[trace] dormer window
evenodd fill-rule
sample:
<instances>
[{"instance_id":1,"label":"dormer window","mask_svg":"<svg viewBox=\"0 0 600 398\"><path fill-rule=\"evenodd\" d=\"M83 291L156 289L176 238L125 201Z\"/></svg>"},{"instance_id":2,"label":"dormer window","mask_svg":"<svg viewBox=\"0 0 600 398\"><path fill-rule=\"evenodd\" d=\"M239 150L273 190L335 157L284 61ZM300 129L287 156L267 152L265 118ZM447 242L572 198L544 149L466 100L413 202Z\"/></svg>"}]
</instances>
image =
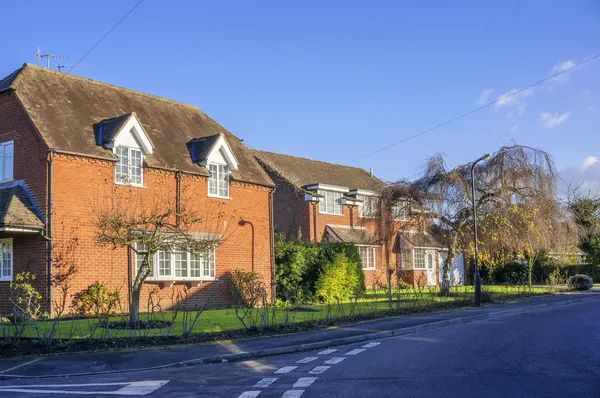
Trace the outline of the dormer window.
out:
<instances>
[{"instance_id":1,"label":"dormer window","mask_svg":"<svg viewBox=\"0 0 600 398\"><path fill-rule=\"evenodd\" d=\"M319 190L318 194L322 196L320 200L319 207L319 212L324 214L343 215L341 202L342 196L342 192L326 191Z\"/></svg>"},{"instance_id":2,"label":"dormer window","mask_svg":"<svg viewBox=\"0 0 600 398\"><path fill-rule=\"evenodd\" d=\"M216 197L229 198L229 168L227 165L217 164L208 164L208 168L210 173L209 181L208 182L209 186L208 195Z\"/></svg>"},{"instance_id":3,"label":"dormer window","mask_svg":"<svg viewBox=\"0 0 600 398\"><path fill-rule=\"evenodd\" d=\"M121 146L114 149L118 159L116 169L116 182L120 184L143 186L143 156L140 149Z\"/></svg>"},{"instance_id":4,"label":"dormer window","mask_svg":"<svg viewBox=\"0 0 600 398\"><path fill-rule=\"evenodd\" d=\"M115 172L115 183L124 185L143 186L143 165L144 157L153 153L153 145L143 127L138 120L135 113L131 113L109 119L104 120L94 126L96 143L106 148L111 148L117 158L117 162Z\"/></svg>"}]
</instances>

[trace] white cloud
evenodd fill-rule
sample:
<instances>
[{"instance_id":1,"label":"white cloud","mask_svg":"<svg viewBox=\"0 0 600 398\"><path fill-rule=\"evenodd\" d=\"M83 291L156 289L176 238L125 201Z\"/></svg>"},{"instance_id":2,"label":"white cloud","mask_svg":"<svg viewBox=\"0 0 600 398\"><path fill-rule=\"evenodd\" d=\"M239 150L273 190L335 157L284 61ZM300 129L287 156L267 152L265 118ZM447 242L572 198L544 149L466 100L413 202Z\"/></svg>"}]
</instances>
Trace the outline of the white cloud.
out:
<instances>
[{"instance_id":1,"label":"white cloud","mask_svg":"<svg viewBox=\"0 0 600 398\"><path fill-rule=\"evenodd\" d=\"M564 169L559 173L561 181L560 182L561 188L565 191L568 189L576 189L581 194L600 194L600 160L595 156L587 156L579 166L572 165Z\"/></svg>"},{"instance_id":2,"label":"white cloud","mask_svg":"<svg viewBox=\"0 0 600 398\"><path fill-rule=\"evenodd\" d=\"M533 88L521 90L513 88L505 93L497 97L497 101L495 105L496 109L505 108L515 108L517 115L521 115L525 112L526 105L524 101L527 97L531 96L534 92ZM511 118L514 116L511 111L506 117Z\"/></svg>"},{"instance_id":3,"label":"white cloud","mask_svg":"<svg viewBox=\"0 0 600 398\"><path fill-rule=\"evenodd\" d=\"M552 69L549 74L551 76L558 73L565 71L575 66L576 62L573 60L568 60L566 61L562 61L556 64ZM570 75L573 70L568 71L560 74L560 75L554 77L549 81L551 89L553 85L564 85L570 81Z\"/></svg>"},{"instance_id":4,"label":"white cloud","mask_svg":"<svg viewBox=\"0 0 600 398\"><path fill-rule=\"evenodd\" d=\"M581 166L583 170L584 170L595 164L599 162L599 160L597 157L593 156L587 156L583 161Z\"/></svg>"},{"instance_id":5,"label":"white cloud","mask_svg":"<svg viewBox=\"0 0 600 398\"><path fill-rule=\"evenodd\" d=\"M512 126L510 130L512 131L510 132L517 132L519 130L520 126L517 124L516 124Z\"/></svg>"},{"instance_id":6,"label":"white cloud","mask_svg":"<svg viewBox=\"0 0 600 398\"><path fill-rule=\"evenodd\" d=\"M570 117L572 113L570 112L561 114L557 113L552 114L548 113L540 113L540 120L544 123L545 127L551 128L557 126L566 122Z\"/></svg>"},{"instance_id":7,"label":"white cloud","mask_svg":"<svg viewBox=\"0 0 600 398\"><path fill-rule=\"evenodd\" d=\"M493 93L495 92L493 89L489 88L488 89L484 89L481 93L477 101L476 102L477 105L484 105L488 103L488 101Z\"/></svg>"}]
</instances>

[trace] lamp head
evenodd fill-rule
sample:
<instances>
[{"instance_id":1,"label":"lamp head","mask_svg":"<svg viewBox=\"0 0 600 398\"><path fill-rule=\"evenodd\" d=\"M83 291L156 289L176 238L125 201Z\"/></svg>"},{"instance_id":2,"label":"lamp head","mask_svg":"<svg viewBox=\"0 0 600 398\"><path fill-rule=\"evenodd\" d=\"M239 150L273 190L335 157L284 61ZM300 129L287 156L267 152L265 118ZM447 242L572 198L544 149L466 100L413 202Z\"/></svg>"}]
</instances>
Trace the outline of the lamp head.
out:
<instances>
[{"instance_id":1,"label":"lamp head","mask_svg":"<svg viewBox=\"0 0 600 398\"><path fill-rule=\"evenodd\" d=\"M486 161L492 158L492 154L490 153L488 153L484 155L481 159L485 161Z\"/></svg>"}]
</instances>

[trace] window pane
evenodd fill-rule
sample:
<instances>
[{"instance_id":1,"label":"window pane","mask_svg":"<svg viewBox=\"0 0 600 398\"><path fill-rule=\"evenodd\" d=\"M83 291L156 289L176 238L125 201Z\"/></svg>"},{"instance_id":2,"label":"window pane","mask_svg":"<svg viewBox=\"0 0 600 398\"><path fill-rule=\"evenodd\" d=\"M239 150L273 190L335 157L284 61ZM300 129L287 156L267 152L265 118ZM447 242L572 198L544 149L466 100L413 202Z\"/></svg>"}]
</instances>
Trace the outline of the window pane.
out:
<instances>
[{"instance_id":1,"label":"window pane","mask_svg":"<svg viewBox=\"0 0 600 398\"><path fill-rule=\"evenodd\" d=\"M342 207L341 203L342 193L336 192L334 192L334 214L338 214L341 215L342 213Z\"/></svg>"},{"instance_id":2,"label":"window pane","mask_svg":"<svg viewBox=\"0 0 600 398\"><path fill-rule=\"evenodd\" d=\"M146 245L137 242L136 247L136 262L137 270L138 272L141 266L148 249ZM153 267L152 260L150 257L149 262L150 274L147 276L152 277L153 275Z\"/></svg>"},{"instance_id":3,"label":"window pane","mask_svg":"<svg viewBox=\"0 0 600 398\"><path fill-rule=\"evenodd\" d=\"M159 258L159 276L171 276L171 252L160 251L158 252Z\"/></svg>"},{"instance_id":4,"label":"window pane","mask_svg":"<svg viewBox=\"0 0 600 398\"><path fill-rule=\"evenodd\" d=\"M128 156L128 148L121 147L116 148L116 152L118 159L116 167L116 180L118 183L122 183L126 184L129 183L128 168L129 159Z\"/></svg>"},{"instance_id":5,"label":"window pane","mask_svg":"<svg viewBox=\"0 0 600 398\"><path fill-rule=\"evenodd\" d=\"M131 183L139 185L142 183L142 156L141 151L134 149L130 149L131 159L131 169L130 167L131 175Z\"/></svg>"},{"instance_id":6,"label":"window pane","mask_svg":"<svg viewBox=\"0 0 600 398\"><path fill-rule=\"evenodd\" d=\"M402 263L402 268L407 269L412 269L412 259L410 250L406 249L402 249L401 253L402 259L401 257Z\"/></svg>"},{"instance_id":7,"label":"window pane","mask_svg":"<svg viewBox=\"0 0 600 398\"><path fill-rule=\"evenodd\" d=\"M210 175L209 180L209 194L212 195L218 195L217 183L218 179L218 169L217 165L211 164L209 166Z\"/></svg>"},{"instance_id":8,"label":"window pane","mask_svg":"<svg viewBox=\"0 0 600 398\"><path fill-rule=\"evenodd\" d=\"M7 278L12 276L12 257L11 259L12 246L10 242L4 242L2 245L2 275L0 276Z\"/></svg>"},{"instance_id":9,"label":"window pane","mask_svg":"<svg viewBox=\"0 0 600 398\"><path fill-rule=\"evenodd\" d=\"M187 252L179 251L181 252L175 252L173 253L175 269L175 277L187 277L188 275L187 264Z\"/></svg>"},{"instance_id":10,"label":"window pane","mask_svg":"<svg viewBox=\"0 0 600 398\"><path fill-rule=\"evenodd\" d=\"M424 269L425 267L425 249L414 249L414 261L415 259L414 267L417 268Z\"/></svg>"},{"instance_id":11,"label":"window pane","mask_svg":"<svg viewBox=\"0 0 600 398\"><path fill-rule=\"evenodd\" d=\"M200 255L196 253L197 254L191 254L190 257L190 277L201 277L201 260Z\"/></svg>"},{"instance_id":12,"label":"window pane","mask_svg":"<svg viewBox=\"0 0 600 398\"><path fill-rule=\"evenodd\" d=\"M2 180L13 180L13 143L11 142L4 145L3 152L3 167Z\"/></svg>"}]
</instances>

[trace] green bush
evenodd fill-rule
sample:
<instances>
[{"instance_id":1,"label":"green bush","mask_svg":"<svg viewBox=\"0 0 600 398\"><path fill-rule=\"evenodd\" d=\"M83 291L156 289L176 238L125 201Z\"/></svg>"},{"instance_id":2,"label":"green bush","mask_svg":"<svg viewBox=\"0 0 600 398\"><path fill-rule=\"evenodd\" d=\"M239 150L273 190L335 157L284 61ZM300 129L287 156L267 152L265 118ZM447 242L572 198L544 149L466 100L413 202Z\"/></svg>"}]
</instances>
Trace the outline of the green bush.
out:
<instances>
[{"instance_id":1,"label":"green bush","mask_svg":"<svg viewBox=\"0 0 600 398\"><path fill-rule=\"evenodd\" d=\"M338 254L333 262L326 265L316 285L316 293L318 297L327 302L346 300L352 296L358 294L363 290L360 282L359 273L362 274L362 269L358 273L355 264L343 253Z\"/></svg>"},{"instance_id":2,"label":"green bush","mask_svg":"<svg viewBox=\"0 0 600 398\"><path fill-rule=\"evenodd\" d=\"M520 263L516 262L509 263L503 264L492 269L491 273L492 281L498 284L523 284L527 283L528 275L528 269L527 264Z\"/></svg>"},{"instance_id":3,"label":"green bush","mask_svg":"<svg viewBox=\"0 0 600 398\"><path fill-rule=\"evenodd\" d=\"M569 285L573 290L583 291L591 289L593 286L593 282L592 278L586 275L582 274L577 274L569 277Z\"/></svg>"},{"instance_id":4,"label":"green bush","mask_svg":"<svg viewBox=\"0 0 600 398\"><path fill-rule=\"evenodd\" d=\"M247 272L239 269L230 273L230 277L232 284L232 293L239 306L242 306L248 308L253 308L265 306L267 299L267 290L263 281L259 274L252 272Z\"/></svg>"},{"instance_id":5,"label":"green bush","mask_svg":"<svg viewBox=\"0 0 600 398\"><path fill-rule=\"evenodd\" d=\"M276 294L279 299L292 302L310 301L316 299L317 283L321 277L327 264L332 264L339 254L344 254L350 263L354 265L358 271L358 285L364 291L364 277L358 248L352 244L336 242L330 242L312 243L296 241L287 241L279 234L276 238L275 258L276 262Z\"/></svg>"},{"instance_id":6,"label":"green bush","mask_svg":"<svg viewBox=\"0 0 600 398\"><path fill-rule=\"evenodd\" d=\"M95 282L76 297L76 305L79 312L87 316L98 317L105 317L114 315L121 311L120 298L120 293L117 291L112 291L104 284L100 282Z\"/></svg>"},{"instance_id":7,"label":"green bush","mask_svg":"<svg viewBox=\"0 0 600 398\"><path fill-rule=\"evenodd\" d=\"M42 298L41 294L32 286L36 276L30 272L22 272L15 275L13 281L10 282L10 300L13 305L13 309L12 320L15 321L18 319L24 320L35 319L42 315L41 306L40 302Z\"/></svg>"}]
</instances>

